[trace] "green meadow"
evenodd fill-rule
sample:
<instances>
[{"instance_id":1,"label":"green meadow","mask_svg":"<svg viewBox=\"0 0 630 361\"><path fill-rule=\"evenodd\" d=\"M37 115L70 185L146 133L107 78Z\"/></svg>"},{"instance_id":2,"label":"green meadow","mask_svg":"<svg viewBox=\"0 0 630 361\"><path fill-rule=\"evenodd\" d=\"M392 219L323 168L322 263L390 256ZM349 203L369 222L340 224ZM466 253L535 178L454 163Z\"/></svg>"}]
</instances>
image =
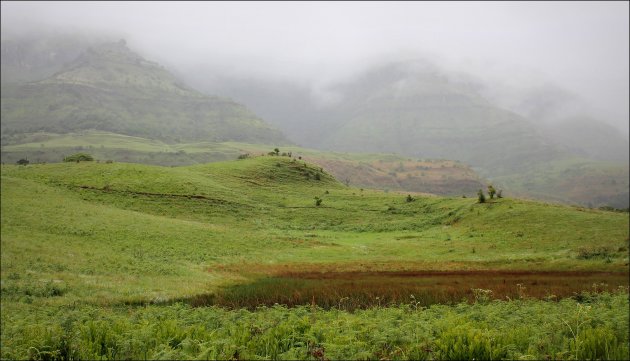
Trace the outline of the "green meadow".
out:
<instances>
[{"instance_id":1,"label":"green meadow","mask_svg":"<svg viewBox=\"0 0 630 361\"><path fill-rule=\"evenodd\" d=\"M2 307L1 359L392 359L628 359L628 213L565 206L512 198L509 194L479 204L476 198L430 196L347 187L317 165L284 156L256 156L247 159L179 167L167 167L115 162L2 165L1 297ZM147 149L158 149L162 145L146 143Z\"/></svg>"}]
</instances>

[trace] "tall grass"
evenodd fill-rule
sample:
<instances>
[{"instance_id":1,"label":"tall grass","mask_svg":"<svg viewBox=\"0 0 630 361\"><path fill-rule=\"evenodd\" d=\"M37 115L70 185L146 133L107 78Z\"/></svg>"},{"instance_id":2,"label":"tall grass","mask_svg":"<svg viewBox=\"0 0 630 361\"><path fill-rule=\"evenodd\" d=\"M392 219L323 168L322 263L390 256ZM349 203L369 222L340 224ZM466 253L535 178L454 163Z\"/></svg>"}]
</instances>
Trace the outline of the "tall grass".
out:
<instances>
[{"instance_id":1,"label":"tall grass","mask_svg":"<svg viewBox=\"0 0 630 361\"><path fill-rule=\"evenodd\" d=\"M301 360L352 359L628 359L628 289L619 292L581 295L581 301L566 299L558 302L524 300L460 303L452 306L436 305L427 308L411 303L390 307L377 307L349 312L334 308L327 311L314 305L289 308L283 306L261 307L254 311L225 309L214 307L193 308L183 304L105 309L88 306L60 309L50 312L40 312L27 308L17 316L13 306L2 313L2 359L297 359Z\"/></svg>"}]
</instances>

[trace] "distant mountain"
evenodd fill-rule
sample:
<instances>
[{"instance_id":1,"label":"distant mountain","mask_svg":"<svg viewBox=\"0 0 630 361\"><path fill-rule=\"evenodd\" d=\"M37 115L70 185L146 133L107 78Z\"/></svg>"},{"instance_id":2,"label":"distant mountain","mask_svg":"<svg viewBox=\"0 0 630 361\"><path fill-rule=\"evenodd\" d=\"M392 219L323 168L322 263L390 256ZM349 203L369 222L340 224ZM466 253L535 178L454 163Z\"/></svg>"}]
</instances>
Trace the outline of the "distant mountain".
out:
<instances>
[{"instance_id":1,"label":"distant mountain","mask_svg":"<svg viewBox=\"0 0 630 361\"><path fill-rule=\"evenodd\" d=\"M564 118L559 121L544 124L540 126L543 136L569 152L583 157L596 160L611 161L628 162L629 154L629 142L618 130L611 126L600 122L590 117L584 116L582 117L572 117Z\"/></svg>"},{"instance_id":2,"label":"distant mountain","mask_svg":"<svg viewBox=\"0 0 630 361\"><path fill-rule=\"evenodd\" d=\"M318 100L318 95L311 89L294 84L265 81L214 78L205 84L198 78L196 86L207 91L215 91L219 87L227 94L250 106L271 123L286 131L290 138L302 145L329 150L359 152L393 152L417 158L438 158L459 160L494 173L499 168L508 171L519 168L529 159L545 160L553 157L561 150L539 135L531 123L518 115L493 105L481 96L472 85L452 81L430 64L420 61L387 64L370 70L352 79L325 89L336 100L326 104Z\"/></svg>"},{"instance_id":3,"label":"distant mountain","mask_svg":"<svg viewBox=\"0 0 630 361\"><path fill-rule=\"evenodd\" d=\"M344 99L337 107L338 120L327 136L321 139L320 146L327 149L358 151L396 152L416 157L456 159L483 169L490 174L521 169L526 162L533 160L544 160L554 156L557 152L553 145L541 138L529 123L514 113L498 108L487 101L468 85L453 82L444 75L424 64L399 63L387 65L373 70L354 80L338 86L337 90Z\"/></svg>"},{"instance_id":4,"label":"distant mountain","mask_svg":"<svg viewBox=\"0 0 630 361\"><path fill-rule=\"evenodd\" d=\"M235 77L200 71L176 76L128 49L124 42L96 43L92 40L20 41L2 38L2 72L9 75L9 81L2 80L2 145L31 143L33 134L48 133L63 134L94 130L132 136L172 144L235 141L245 143L283 145L292 141L304 146L325 150L353 152L392 153L415 159L449 159L469 164L482 177L494 182L508 194L590 205L628 206L628 140L611 128L585 114L566 118L566 108L575 109L576 99L558 88L543 88L512 99L513 109L483 95L483 88L492 85L473 82L467 77L450 74L425 61L394 62L372 68L351 78L322 87L290 81L256 79L242 75ZM451 188L468 192L481 183L462 172L452 177L439 175L428 184L422 174L395 172L397 166L379 168L354 167L352 172L338 165L338 172L371 185L365 174L372 174L395 188L421 192L429 187L447 195ZM207 94L220 94L236 100L206 95L180 82L180 76L193 87ZM88 51L76 52L83 44L92 44ZM244 104L271 124L267 124L244 106L234 101ZM460 184L460 178L472 181ZM289 140L275 126L289 136Z\"/></svg>"},{"instance_id":5,"label":"distant mountain","mask_svg":"<svg viewBox=\"0 0 630 361\"><path fill-rule=\"evenodd\" d=\"M529 120L544 138L572 154L596 160L628 162L629 155L627 131L620 130L604 122L601 117L609 118L610 114L593 115L598 113L576 94L549 83L523 89L504 88L501 95L494 94L490 97L504 107L513 111Z\"/></svg>"},{"instance_id":6,"label":"distant mountain","mask_svg":"<svg viewBox=\"0 0 630 361\"><path fill-rule=\"evenodd\" d=\"M628 141L608 125L585 117L578 119L530 119L500 106L483 95L482 88L492 85L473 83L464 76L454 76L425 61L409 61L385 64L368 70L352 78L317 91L306 86L284 82L218 77L197 77L193 85L208 92L219 88L232 97L248 105L271 123L284 130L290 138L299 144L320 149L338 151L395 153L414 158L437 158L457 160L472 165L481 175L522 196L579 204L628 206ZM547 100L540 91L526 98L520 108L530 115L561 113L557 103L567 101L564 93L558 90L553 98ZM328 96L328 101L321 101L321 92ZM600 164L601 160L613 163Z\"/></svg>"},{"instance_id":7,"label":"distant mountain","mask_svg":"<svg viewBox=\"0 0 630 361\"><path fill-rule=\"evenodd\" d=\"M129 49L123 41L91 47L50 77L36 82L17 84L2 84L2 143L13 143L21 134L37 132L66 133L89 129L93 129L172 142L189 141L236 141L275 144L288 144L287 140L280 131L267 124L244 106L228 99L204 95L186 86L158 64L146 60ZM3 49L3 55L10 50Z\"/></svg>"},{"instance_id":8,"label":"distant mountain","mask_svg":"<svg viewBox=\"0 0 630 361\"><path fill-rule=\"evenodd\" d=\"M54 33L54 31L28 35L12 33L11 29L2 28L1 51L1 80L2 84L11 83L22 83L42 80L62 70L65 65L73 61L89 47L106 41L105 39L87 35Z\"/></svg>"}]
</instances>

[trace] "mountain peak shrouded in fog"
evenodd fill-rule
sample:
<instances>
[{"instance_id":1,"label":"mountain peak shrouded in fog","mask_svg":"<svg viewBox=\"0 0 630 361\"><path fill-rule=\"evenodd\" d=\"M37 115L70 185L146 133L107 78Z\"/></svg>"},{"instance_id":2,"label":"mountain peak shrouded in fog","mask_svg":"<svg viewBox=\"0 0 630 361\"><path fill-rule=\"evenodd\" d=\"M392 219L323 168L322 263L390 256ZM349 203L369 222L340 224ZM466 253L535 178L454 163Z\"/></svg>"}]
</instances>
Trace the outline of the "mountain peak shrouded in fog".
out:
<instances>
[{"instance_id":1,"label":"mountain peak shrouded in fog","mask_svg":"<svg viewBox=\"0 0 630 361\"><path fill-rule=\"evenodd\" d=\"M224 75L305 82L320 91L323 84L360 73L387 58L433 57L443 67L475 74L497 83L501 82L512 88L530 88L548 82L577 95L598 112L597 116L628 135L629 64L628 2L360 2L356 3L308 2L287 3L167 2L140 3L96 2L2 2L2 27L3 39L36 32L47 33L108 34L112 39L125 38L134 49L147 58L154 59L172 69L213 69Z\"/></svg>"},{"instance_id":2,"label":"mountain peak shrouded in fog","mask_svg":"<svg viewBox=\"0 0 630 361\"><path fill-rule=\"evenodd\" d=\"M123 38L117 41L98 43L90 46L71 62L65 64L61 71L42 81L47 83L95 85L103 87L116 87L129 89L134 88L146 88L191 96L200 96L195 92L186 86L168 71L157 63L147 60L129 48Z\"/></svg>"},{"instance_id":3,"label":"mountain peak shrouded in fog","mask_svg":"<svg viewBox=\"0 0 630 361\"><path fill-rule=\"evenodd\" d=\"M173 142L202 141L232 141L289 143L280 131L270 126L244 106L229 99L205 95L187 87L159 64L146 60L126 46L124 41L91 44L75 60L63 65L61 70L41 80L18 84L4 84L2 90L2 131L3 141L10 142L25 134L39 132L63 134L81 131L96 130Z\"/></svg>"}]
</instances>

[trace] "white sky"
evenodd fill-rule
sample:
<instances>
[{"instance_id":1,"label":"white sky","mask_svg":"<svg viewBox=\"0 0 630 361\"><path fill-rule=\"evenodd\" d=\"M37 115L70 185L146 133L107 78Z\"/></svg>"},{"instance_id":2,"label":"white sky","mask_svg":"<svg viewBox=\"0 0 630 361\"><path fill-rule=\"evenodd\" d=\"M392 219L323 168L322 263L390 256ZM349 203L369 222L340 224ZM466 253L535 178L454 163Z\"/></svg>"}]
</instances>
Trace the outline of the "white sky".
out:
<instances>
[{"instance_id":1,"label":"white sky","mask_svg":"<svg viewBox=\"0 0 630 361\"><path fill-rule=\"evenodd\" d=\"M352 73L366 66L375 59L400 55L431 54L449 65L502 79L506 82L527 81L522 75L510 76L516 71L544 77L582 96L595 106L614 115L616 125L627 133L629 100L629 2L363 2L12 2L2 1L2 28L32 29L50 26L111 32L124 36L132 49L137 49L148 58L180 66L207 64L237 72L279 76L311 81Z\"/></svg>"}]
</instances>

